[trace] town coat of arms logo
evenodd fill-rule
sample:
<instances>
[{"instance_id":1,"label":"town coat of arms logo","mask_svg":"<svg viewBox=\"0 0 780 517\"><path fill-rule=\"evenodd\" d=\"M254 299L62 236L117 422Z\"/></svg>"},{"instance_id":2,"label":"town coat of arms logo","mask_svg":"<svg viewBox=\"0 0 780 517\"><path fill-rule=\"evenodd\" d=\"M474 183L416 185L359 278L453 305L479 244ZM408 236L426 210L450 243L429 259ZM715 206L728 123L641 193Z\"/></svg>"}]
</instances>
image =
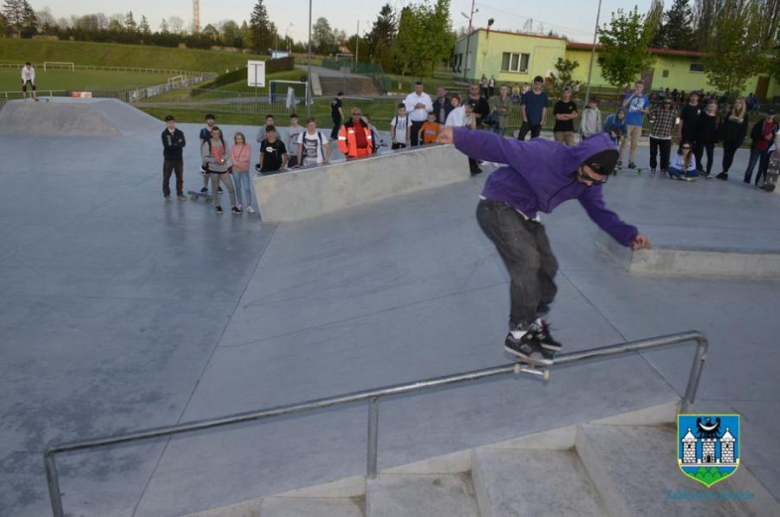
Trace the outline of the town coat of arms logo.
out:
<instances>
[{"instance_id":1,"label":"town coat of arms logo","mask_svg":"<svg viewBox=\"0 0 780 517\"><path fill-rule=\"evenodd\" d=\"M735 414L679 414L677 418L677 458L678 464L683 473L709 487L731 476L740 466L740 416Z\"/></svg>"}]
</instances>

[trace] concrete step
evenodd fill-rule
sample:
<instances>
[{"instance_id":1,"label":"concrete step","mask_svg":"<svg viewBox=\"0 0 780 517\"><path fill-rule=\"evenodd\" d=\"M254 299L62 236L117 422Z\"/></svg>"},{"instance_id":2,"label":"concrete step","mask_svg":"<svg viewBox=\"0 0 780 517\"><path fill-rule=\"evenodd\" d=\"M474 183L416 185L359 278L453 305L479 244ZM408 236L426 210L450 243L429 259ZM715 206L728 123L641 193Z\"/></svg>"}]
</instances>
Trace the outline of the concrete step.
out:
<instances>
[{"instance_id":1,"label":"concrete step","mask_svg":"<svg viewBox=\"0 0 780 517\"><path fill-rule=\"evenodd\" d=\"M467 472L458 474L437 474L415 475L384 474L367 484L367 504L366 513L367 517L427 517L436 516L459 517L480 517L471 477Z\"/></svg>"},{"instance_id":2,"label":"concrete step","mask_svg":"<svg viewBox=\"0 0 780 517\"><path fill-rule=\"evenodd\" d=\"M292 498L272 497L263 500L259 515L263 517L365 517L364 502L363 498L345 499Z\"/></svg>"},{"instance_id":3,"label":"concrete step","mask_svg":"<svg viewBox=\"0 0 780 517\"><path fill-rule=\"evenodd\" d=\"M576 516L581 517L601 517L607 514L604 505L574 449L553 450L535 449L505 449L483 448L475 452L472 473L479 507L482 517L533 517L537 516L554 517Z\"/></svg>"},{"instance_id":4,"label":"concrete step","mask_svg":"<svg viewBox=\"0 0 780 517\"><path fill-rule=\"evenodd\" d=\"M676 430L674 426L625 426L582 424L576 438L576 449L590 477L600 494L611 517L621 517L631 515L705 515L709 517L728 517L780 515L780 513L770 513L775 506L769 494L760 489L753 500L744 500L716 497L724 490L737 494L744 486L756 486L749 483L745 485L745 478L753 476L743 466L733 475L733 479L726 480L709 489L686 477L678 468L676 456ZM672 494L690 494L692 497L676 498Z\"/></svg>"}]
</instances>

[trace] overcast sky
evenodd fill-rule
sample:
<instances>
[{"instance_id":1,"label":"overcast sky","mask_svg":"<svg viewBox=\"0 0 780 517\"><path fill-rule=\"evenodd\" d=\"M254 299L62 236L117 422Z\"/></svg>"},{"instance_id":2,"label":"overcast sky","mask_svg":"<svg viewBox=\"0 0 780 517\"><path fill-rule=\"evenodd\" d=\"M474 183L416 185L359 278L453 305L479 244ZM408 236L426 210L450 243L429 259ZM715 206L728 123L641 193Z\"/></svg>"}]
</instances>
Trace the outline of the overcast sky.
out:
<instances>
[{"instance_id":1,"label":"overcast sky","mask_svg":"<svg viewBox=\"0 0 780 517\"><path fill-rule=\"evenodd\" d=\"M490 17L496 19L493 28L499 30L523 29L528 20L532 18L535 31L543 23L545 31L554 30L576 41L592 41L598 0L563 0L551 1L486 0L475 3L480 12L475 14L474 25L484 27ZM56 18L100 12L110 15L132 10L137 20L145 14L156 31L162 18L179 15L188 24L192 19L192 0L112 0L108 3L104 0L29 0L37 11L47 6ZM314 21L323 15L333 26L354 35L359 20L363 34L387 0L312 0ZM307 0L266 0L265 4L270 18L284 35L286 30L295 40L305 40L307 36L308 4ZM202 26L231 18L239 23L249 19L255 0L200 0ZM610 13L619 7L628 8L637 3L642 13L650 6L650 0L603 0L601 21L609 21ZM468 13L472 0L452 0L452 16L454 29L467 26L468 21L460 12ZM411 2L402 0L388 0L397 9Z\"/></svg>"}]
</instances>

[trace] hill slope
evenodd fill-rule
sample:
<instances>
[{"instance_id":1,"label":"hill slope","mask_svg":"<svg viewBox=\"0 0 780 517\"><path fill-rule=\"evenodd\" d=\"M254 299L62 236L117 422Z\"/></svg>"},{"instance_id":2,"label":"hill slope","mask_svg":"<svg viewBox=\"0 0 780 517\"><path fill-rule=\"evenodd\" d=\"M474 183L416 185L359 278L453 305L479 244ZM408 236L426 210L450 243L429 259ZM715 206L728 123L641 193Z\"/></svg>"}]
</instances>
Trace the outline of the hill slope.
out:
<instances>
[{"instance_id":1,"label":"hill slope","mask_svg":"<svg viewBox=\"0 0 780 517\"><path fill-rule=\"evenodd\" d=\"M249 54L239 54L217 51L173 48L142 45L127 45L123 44L19 39L1 38L0 43L0 61L9 62L25 62L42 63L46 61L74 62L78 65L87 65L184 70L224 73L226 69L232 69L245 65L248 59L264 59L268 57Z\"/></svg>"}]
</instances>

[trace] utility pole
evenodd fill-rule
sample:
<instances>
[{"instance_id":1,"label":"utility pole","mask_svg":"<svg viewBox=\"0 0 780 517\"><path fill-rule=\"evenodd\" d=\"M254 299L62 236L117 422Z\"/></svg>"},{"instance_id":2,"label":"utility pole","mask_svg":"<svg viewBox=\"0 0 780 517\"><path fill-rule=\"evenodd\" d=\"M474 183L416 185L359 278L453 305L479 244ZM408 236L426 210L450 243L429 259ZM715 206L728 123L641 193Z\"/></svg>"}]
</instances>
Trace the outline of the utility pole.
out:
<instances>
[{"instance_id":1,"label":"utility pole","mask_svg":"<svg viewBox=\"0 0 780 517\"><path fill-rule=\"evenodd\" d=\"M357 24L356 41L355 62L355 71L357 71L358 62L359 48L360 32L359 28L360 22L358 18Z\"/></svg>"},{"instance_id":2,"label":"utility pole","mask_svg":"<svg viewBox=\"0 0 780 517\"><path fill-rule=\"evenodd\" d=\"M311 73L312 47L311 46L312 12L312 0L309 0L309 12L308 35L308 67L306 103L306 113L307 119L310 117L311 107L312 86Z\"/></svg>"},{"instance_id":3,"label":"utility pole","mask_svg":"<svg viewBox=\"0 0 780 517\"><path fill-rule=\"evenodd\" d=\"M590 62L589 67L586 90L585 99L585 106L588 106L591 85L591 81L593 66L595 59L596 47L598 35L599 25L600 12L602 1L603 0L599 0L597 14L593 43Z\"/></svg>"},{"instance_id":4,"label":"utility pole","mask_svg":"<svg viewBox=\"0 0 780 517\"><path fill-rule=\"evenodd\" d=\"M468 28L467 33L467 38L466 49L464 57L464 65L463 78L466 79L467 72L469 63L469 54L471 34L472 28L473 18L475 10L475 0L472 0L472 3L470 12Z\"/></svg>"}]
</instances>

